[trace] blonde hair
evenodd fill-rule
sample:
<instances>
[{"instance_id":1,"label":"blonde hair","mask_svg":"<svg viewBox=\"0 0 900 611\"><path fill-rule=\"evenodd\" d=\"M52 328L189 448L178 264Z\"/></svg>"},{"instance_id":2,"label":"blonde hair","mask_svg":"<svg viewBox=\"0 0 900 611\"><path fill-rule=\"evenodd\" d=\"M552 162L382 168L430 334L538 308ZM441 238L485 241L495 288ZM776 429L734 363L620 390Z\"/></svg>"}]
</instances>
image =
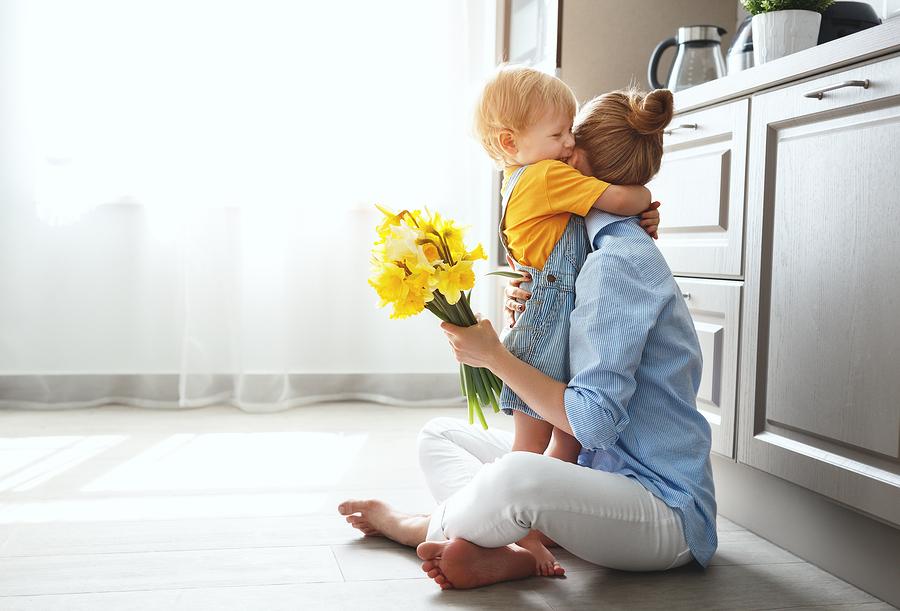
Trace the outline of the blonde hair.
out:
<instances>
[{"instance_id":1,"label":"blonde hair","mask_svg":"<svg viewBox=\"0 0 900 611\"><path fill-rule=\"evenodd\" d=\"M500 134L507 129L516 135L536 123L544 112L552 109L574 117L577 109L577 101L571 89L559 79L534 69L520 66L502 66L486 83L478 101L475 116L475 132L488 155L500 165L512 163L500 144Z\"/></svg>"},{"instance_id":2,"label":"blonde hair","mask_svg":"<svg viewBox=\"0 0 900 611\"><path fill-rule=\"evenodd\" d=\"M670 121L673 113L673 98L670 90L660 89L645 93L630 89L611 92L597 97L585 104L578 113L573 131L577 147L584 151L594 176L609 183L624 185L644 185L658 172L662 156L663 140L663 130Z\"/></svg>"}]
</instances>

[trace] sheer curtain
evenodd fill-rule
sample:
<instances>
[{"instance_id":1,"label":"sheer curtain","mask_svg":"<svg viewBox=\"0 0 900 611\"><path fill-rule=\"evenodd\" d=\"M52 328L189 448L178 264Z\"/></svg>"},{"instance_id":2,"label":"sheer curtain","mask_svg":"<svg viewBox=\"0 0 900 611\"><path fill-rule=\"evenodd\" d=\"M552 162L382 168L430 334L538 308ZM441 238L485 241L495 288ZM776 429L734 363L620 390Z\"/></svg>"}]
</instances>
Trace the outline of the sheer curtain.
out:
<instances>
[{"instance_id":1,"label":"sheer curtain","mask_svg":"<svg viewBox=\"0 0 900 611\"><path fill-rule=\"evenodd\" d=\"M0 406L61 408L116 402L165 407L231 403L248 410L274 410L321 399L355 397L414 402L445 400L457 396L456 365L431 314L403 321L389 320L366 283L378 202L394 209L429 206L472 226L468 239L490 245L491 166L471 136L471 110L478 86L492 66L494 43L493 3L474 0L297 2L278 0L144 2L20 0L0 3L0 133L0 358ZM484 310L497 281L482 278L473 296Z\"/></svg>"}]
</instances>

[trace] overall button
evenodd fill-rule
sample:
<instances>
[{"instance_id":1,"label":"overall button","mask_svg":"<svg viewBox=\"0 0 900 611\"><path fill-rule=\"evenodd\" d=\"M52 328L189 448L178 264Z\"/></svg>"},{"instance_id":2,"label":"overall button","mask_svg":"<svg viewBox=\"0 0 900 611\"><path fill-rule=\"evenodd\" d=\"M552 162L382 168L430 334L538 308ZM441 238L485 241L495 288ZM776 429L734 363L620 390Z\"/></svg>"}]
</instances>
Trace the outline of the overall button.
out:
<instances>
[{"instance_id":1,"label":"overall button","mask_svg":"<svg viewBox=\"0 0 900 611\"><path fill-rule=\"evenodd\" d=\"M552 283L556 281L556 276L552 274L548 274L547 277L548 282Z\"/></svg>"}]
</instances>

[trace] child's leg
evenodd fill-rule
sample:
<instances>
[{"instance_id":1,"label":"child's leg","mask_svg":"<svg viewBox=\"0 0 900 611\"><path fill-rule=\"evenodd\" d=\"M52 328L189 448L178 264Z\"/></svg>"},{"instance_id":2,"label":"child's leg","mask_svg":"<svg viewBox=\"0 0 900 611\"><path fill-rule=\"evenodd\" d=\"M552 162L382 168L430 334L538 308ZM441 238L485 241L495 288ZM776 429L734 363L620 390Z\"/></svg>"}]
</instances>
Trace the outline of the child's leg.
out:
<instances>
[{"instance_id":1,"label":"child's leg","mask_svg":"<svg viewBox=\"0 0 900 611\"><path fill-rule=\"evenodd\" d=\"M552 439L546 455L571 463L576 463L579 454L582 448L581 444L571 435L555 427L552 429Z\"/></svg>"},{"instance_id":2,"label":"child's leg","mask_svg":"<svg viewBox=\"0 0 900 611\"><path fill-rule=\"evenodd\" d=\"M512 451L523 451L541 454L547 449L551 436L554 427L548 422L531 417L519 411L514 411L513 415L515 428L515 433Z\"/></svg>"},{"instance_id":3,"label":"child's leg","mask_svg":"<svg viewBox=\"0 0 900 611\"><path fill-rule=\"evenodd\" d=\"M554 428L550 423L533 418L519 411L514 411L515 435L512 450L543 454L547 448ZM536 574L550 576L561 574L562 570L554 557L541 542L542 536L539 531L534 530L518 542L519 545L529 550L536 559Z\"/></svg>"}]
</instances>

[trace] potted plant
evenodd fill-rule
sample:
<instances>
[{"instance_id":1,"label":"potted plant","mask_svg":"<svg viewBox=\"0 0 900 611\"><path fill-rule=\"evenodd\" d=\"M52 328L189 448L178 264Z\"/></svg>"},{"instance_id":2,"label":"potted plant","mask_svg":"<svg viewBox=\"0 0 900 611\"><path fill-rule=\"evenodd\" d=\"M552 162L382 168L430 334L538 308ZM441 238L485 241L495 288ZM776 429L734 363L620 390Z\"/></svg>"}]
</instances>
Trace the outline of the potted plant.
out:
<instances>
[{"instance_id":1,"label":"potted plant","mask_svg":"<svg viewBox=\"0 0 900 611\"><path fill-rule=\"evenodd\" d=\"M754 65L759 65L816 45L821 21L821 13L835 0L740 0L745 8L752 16L752 34L754 57Z\"/></svg>"}]
</instances>

